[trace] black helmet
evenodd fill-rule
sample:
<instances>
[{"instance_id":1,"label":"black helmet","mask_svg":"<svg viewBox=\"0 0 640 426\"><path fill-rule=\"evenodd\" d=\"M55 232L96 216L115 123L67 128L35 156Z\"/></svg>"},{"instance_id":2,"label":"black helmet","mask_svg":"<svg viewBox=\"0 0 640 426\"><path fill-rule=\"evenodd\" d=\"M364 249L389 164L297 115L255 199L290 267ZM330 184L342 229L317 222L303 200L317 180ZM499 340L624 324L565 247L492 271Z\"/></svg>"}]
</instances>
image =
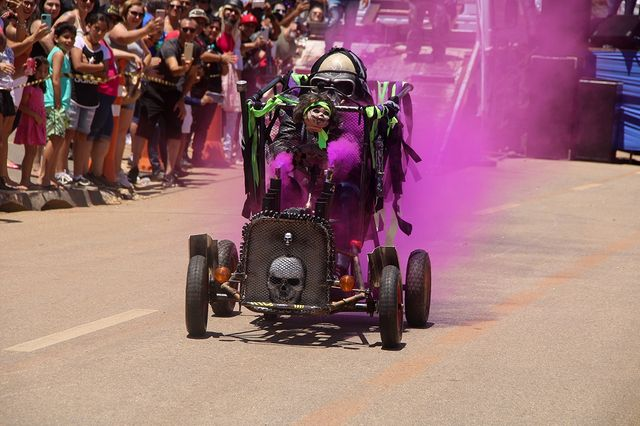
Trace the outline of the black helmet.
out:
<instances>
[{"instance_id":1,"label":"black helmet","mask_svg":"<svg viewBox=\"0 0 640 426\"><path fill-rule=\"evenodd\" d=\"M314 75L325 72L321 70L323 64L327 58L337 53L339 53L347 57L350 61L353 67L353 72L347 72L353 75L356 85L353 95L354 100L361 100L367 102L373 102L367 84L367 70L360 58L353 51L343 48L332 48L331 50L319 58L313 65L309 76L309 80L312 80Z\"/></svg>"}]
</instances>

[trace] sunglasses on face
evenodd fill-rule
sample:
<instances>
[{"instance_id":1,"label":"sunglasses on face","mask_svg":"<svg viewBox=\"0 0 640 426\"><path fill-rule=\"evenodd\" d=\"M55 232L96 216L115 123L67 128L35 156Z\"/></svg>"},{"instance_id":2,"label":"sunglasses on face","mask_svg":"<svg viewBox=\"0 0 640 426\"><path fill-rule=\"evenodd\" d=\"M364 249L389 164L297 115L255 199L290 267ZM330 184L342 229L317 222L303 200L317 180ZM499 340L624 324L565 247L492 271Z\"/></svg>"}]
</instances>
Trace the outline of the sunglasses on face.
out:
<instances>
[{"instance_id":1,"label":"sunglasses on face","mask_svg":"<svg viewBox=\"0 0 640 426\"><path fill-rule=\"evenodd\" d=\"M190 33L195 33L197 29L188 27L184 27L180 29L183 31L181 32Z\"/></svg>"},{"instance_id":2,"label":"sunglasses on face","mask_svg":"<svg viewBox=\"0 0 640 426\"><path fill-rule=\"evenodd\" d=\"M130 13L133 17L138 19L143 17L144 15L144 13L142 12L129 11L129 15Z\"/></svg>"},{"instance_id":3,"label":"sunglasses on face","mask_svg":"<svg viewBox=\"0 0 640 426\"><path fill-rule=\"evenodd\" d=\"M170 8L177 10L183 10L183 6L181 5L174 4L170 4Z\"/></svg>"}]
</instances>

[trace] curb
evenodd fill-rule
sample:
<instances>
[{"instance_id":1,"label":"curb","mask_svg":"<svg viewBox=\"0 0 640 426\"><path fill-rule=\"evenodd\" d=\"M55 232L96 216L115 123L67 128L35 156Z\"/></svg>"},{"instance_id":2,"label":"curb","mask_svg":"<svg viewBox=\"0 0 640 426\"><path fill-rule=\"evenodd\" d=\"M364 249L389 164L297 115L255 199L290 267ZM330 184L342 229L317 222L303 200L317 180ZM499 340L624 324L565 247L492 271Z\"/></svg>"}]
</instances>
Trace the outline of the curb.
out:
<instances>
[{"instance_id":1,"label":"curb","mask_svg":"<svg viewBox=\"0 0 640 426\"><path fill-rule=\"evenodd\" d=\"M97 189L88 189L62 188L64 189L46 190L20 191L0 191L0 211L5 212L13 212L29 210L35 210L42 211L46 210L79 207L87 207L99 205L112 205L121 203L121 198L116 194L109 191Z\"/></svg>"}]
</instances>

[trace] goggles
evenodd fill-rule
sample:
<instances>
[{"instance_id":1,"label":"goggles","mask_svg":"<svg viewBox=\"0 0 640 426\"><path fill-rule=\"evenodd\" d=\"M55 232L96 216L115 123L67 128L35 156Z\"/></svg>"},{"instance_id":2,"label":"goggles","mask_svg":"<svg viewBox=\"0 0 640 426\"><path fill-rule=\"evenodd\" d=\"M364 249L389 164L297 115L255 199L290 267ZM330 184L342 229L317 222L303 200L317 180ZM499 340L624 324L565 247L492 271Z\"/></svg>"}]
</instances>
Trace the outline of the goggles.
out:
<instances>
[{"instance_id":1,"label":"goggles","mask_svg":"<svg viewBox=\"0 0 640 426\"><path fill-rule=\"evenodd\" d=\"M321 91L333 91L337 92L341 95L348 97L351 97L355 92L355 83L352 79L341 77L333 77L329 75L315 74L309 81L310 85L316 87Z\"/></svg>"}]
</instances>

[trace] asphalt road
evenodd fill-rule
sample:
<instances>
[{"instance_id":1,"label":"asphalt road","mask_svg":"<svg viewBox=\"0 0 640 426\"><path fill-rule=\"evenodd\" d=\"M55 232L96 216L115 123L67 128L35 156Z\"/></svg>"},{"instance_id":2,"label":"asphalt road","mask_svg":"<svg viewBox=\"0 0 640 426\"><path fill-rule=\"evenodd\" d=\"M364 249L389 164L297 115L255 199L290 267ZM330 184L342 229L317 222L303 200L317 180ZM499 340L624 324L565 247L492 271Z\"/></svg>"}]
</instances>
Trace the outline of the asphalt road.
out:
<instances>
[{"instance_id":1,"label":"asphalt road","mask_svg":"<svg viewBox=\"0 0 640 426\"><path fill-rule=\"evenodd\" d=\"M321 318L286 318L270 326L249 310L231 318L210 318L207 339L187 339L184 322L184 298L188 235L205 232L239 242L242 179L238 169L201 171L191 188L173 190L161 196L120 205L41 212L0 213L0 323L0 424L550 424L640 424L640 166L518 159L508 159L493 167L471 167L444 174L428 174L404 196L423 200L407 213L415 228L411 238L398 238L404 263L409 249L422 246L430 251L433 267L433 296L429 328L405 330L403 347L396 351L381 350L376 318L351 313Z\"/></svg>"}]
</instances>

